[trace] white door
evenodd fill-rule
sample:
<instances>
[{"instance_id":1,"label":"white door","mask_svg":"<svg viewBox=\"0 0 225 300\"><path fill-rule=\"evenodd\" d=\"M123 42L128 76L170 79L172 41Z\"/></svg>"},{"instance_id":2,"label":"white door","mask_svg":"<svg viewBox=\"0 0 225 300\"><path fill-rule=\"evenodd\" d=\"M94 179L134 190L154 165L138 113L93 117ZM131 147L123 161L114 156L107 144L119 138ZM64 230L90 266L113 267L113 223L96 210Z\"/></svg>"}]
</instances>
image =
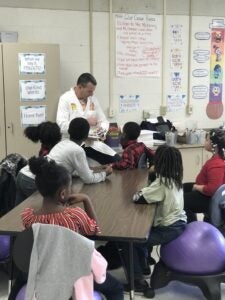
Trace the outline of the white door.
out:
<instances>
[{"instance_id":1,"label":"white door","mask_svg":"<svg viewBox=\"0 0 225 300\"><path fill-rule=\"evenodd\" d=\"M59 65L60 61L58 45L37 44L2 43L3 65L4 87L5 109L6 139L6 154L15 153L19 153L28 157L38 154L39 145L35 144L24 137L23 132L28 120L35 123L38 119L42 119L46 112L46 120L55 121L58 101L59 97ZM33 89L32 93L37 92L37 96L27 96L27 90ZM21 109L27 113L26 118L21 116ZM32 116L31 111L36 111ZM45 89L45 97L43 95Z\"/></svg>"},{"instance_id":2,"label":"white door","mask_svg":"<svg viewBox=\"0 0 225 300\"><path fill-rule=\"evenodd\" d=\"M2 160L6 155L5 135L5 131L4 108L4 95L3 78L2 59L2 49L0 46L0 160Z\"/></svg>"}]
</instances>

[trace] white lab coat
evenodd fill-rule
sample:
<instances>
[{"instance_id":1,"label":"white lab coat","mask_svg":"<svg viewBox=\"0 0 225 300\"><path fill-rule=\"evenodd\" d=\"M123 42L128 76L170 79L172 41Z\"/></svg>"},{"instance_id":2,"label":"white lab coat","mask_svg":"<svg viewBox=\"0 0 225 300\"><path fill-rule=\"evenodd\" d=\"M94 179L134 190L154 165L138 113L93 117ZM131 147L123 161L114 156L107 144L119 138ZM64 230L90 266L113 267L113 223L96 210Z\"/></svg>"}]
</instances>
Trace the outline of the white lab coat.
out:
<instances>
[{"instance_id":1,"label":"white lab coat","mask_svg":"<svg viewBox=\"0 0 225 300\"><path fill-rule=\"evenodd\" d=\"M57 114L57 118L56 120L63 134L67 134L68 127L71 120L78 117L82 117L86 119L92 116L97 117L97 127L101 127L108 132L109 123L102 109L101 108L97 99L95 96L88 97L87 104L84 111L75 93L73 87L69 90L60 97L58 107ZM91 127L91 131L95 128Z\"/></svg>"},{"instance_id":2,"label":"white lab coat","mask_svg":"<svg viewBox=\"0 0 225 300\"><path fill-rule=\"evenodd\" d=\"M89 135L95 132L96 127L100 127L107 132L109 127L109 123L95 96L88 97L87 104L84 111L75 93L73 87L69 90L60 97L58 106L57 115L56 121L60 128L64 138L68 137L68 128L71 120L78 117L82 117L86 119L92 116L97 117L97 126L91 126ZM117 153L108 146L100 141L91 139L88 139L85 143L85 145L91 147L96 150L109 155L113 156ZM91 166L95 166L95 162L93 165L91 158L89 162Z\"/></svg>"}]
</instances>

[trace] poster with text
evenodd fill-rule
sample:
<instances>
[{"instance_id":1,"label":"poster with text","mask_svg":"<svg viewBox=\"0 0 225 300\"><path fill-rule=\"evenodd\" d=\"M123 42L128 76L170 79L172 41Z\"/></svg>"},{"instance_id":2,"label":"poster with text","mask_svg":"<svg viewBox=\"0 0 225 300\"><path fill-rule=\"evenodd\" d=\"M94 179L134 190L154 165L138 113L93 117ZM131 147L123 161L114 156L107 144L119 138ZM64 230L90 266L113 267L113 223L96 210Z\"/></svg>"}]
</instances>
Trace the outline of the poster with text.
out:
<instances>
[{"instance_id":1,"label":"poster with text","mask_svg":"<svg viewBox=\"0 0 225 300\"><path fill-rule=\"evenodd\" d=\"M19 81L20 95L20 101L42 101L46 99L46 84L45 80L21 80Z\"/></svg>"},{"instance_id":2,"label":"poster with text","mask_svg":"<svg viewBox=\"0 0 225 300\"><path fill-rule=\"evenodd\" d=\"M45 74L45 54L43 53L20 53L18 54L19 66L19 74Z\"/></svg>"},{"instance_id":3,"label":"poster with text","mask_svg":"<svg viewBox=\"0 0 225 300\"><path fill-rule=\"evenodd\" d=\"M169 112L173 112L182 111L184 108L186 104L186 95L182 94L170 94L172 95L167 95L167 111Z\"/></svg>"},{"instance_id":4,"label":"poster with text","mask_svg":"<svg viewBox=\"0 0 225 300\"><path fill-rule=\"evenodd\" d=\"M162 23L161 16L144 14L115 14L116 32L116 76L121 77L159 77L161 72L161 58L162 36Z\"/></svg>"},{"instance_id":5,"label":"poster with text","mask_svg":"<svg viewBox=\"0 0 225 300\"><path fill-rule=\"evenodd\" d=\"M135 112L139 110L140 106L140 95L120 95L119 97L120 113Z\"/></svg>"},{"instance_id":6,"label":"poster with text","mask_svg":"<svg viewBox=\"0 0 225 300\"><path fill-rule=\"evenodd\" d=\"M35 106L20 106L20 111L21 125L22 127L26 127L32 125L37 125L41 123L42 122L46 121L46 113L47 107L46 105L42 106L37 106L33 105Z\"/></svg>"}]
</instances>

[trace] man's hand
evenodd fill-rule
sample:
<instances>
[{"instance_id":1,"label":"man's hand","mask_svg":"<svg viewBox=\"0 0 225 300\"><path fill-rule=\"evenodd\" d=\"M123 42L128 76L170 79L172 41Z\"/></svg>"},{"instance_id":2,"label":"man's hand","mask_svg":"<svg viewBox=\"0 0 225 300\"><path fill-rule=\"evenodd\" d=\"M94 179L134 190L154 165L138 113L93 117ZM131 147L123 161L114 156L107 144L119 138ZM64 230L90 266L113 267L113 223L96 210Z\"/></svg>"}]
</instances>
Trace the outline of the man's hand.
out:
<instances>
[{"instance_id":1,"label":"man's hand","mask_svg":"<svg viewBox=\"0 0 225 300\"><path fill-rule=\"evenodd\" d=\"M93 116L89 116L91 117L87 118L87 120L90 126L96 126L97 124L97 118Z\"/></svg>"}]
</instances>

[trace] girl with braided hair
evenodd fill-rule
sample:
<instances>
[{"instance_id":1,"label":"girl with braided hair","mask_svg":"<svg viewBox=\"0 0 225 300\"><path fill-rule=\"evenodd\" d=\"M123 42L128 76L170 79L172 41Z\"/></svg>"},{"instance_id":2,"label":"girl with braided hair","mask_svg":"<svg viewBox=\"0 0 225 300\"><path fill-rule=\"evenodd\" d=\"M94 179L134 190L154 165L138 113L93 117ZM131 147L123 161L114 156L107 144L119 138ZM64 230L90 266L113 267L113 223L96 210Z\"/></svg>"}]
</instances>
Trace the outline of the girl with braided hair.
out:
<instances>
[{"instance_id":1,"label":"girl with braided hair","mask_svg":"<svg viewBox=\"0 0 225 300\"><path fill-rule=\"evenodd\" d=\"M194 183L186 183L183 185L184 193L184 208L187 214L188 222L196 221L196 213L208 213L211 198L218 188L225 183L225 131L222 129L212 129L206 136L205 142L204 146L206 150L212 153L212 157L204 164Z\"/></svg>"},{"instance_id":2,"label":"girl with braided hair","mask_svg":"<svg viewBox=\"0 0 225 300\"><path fill-rule=\"evenodd\" d=\"M141 204L156 204L156 210L153 224L146 243L134 243L134 282L136 291L144 291L148 288L148 284L144 279L143 273L146 266L146 250L151 251L153 246L167 243L179 236L184 231L186 224L186 215L183 209L183 190L182 186L183 170L182 158L179 150L174 147L171 147L167 145L162 145L157 148L154 158L154 170L156 178L151 184L135 194L133 198L134 203ZM125 253L124 257L125 263L129 263L126 260L126 249L124 245L123 249Z\"/></svg>"}]
</instances>

